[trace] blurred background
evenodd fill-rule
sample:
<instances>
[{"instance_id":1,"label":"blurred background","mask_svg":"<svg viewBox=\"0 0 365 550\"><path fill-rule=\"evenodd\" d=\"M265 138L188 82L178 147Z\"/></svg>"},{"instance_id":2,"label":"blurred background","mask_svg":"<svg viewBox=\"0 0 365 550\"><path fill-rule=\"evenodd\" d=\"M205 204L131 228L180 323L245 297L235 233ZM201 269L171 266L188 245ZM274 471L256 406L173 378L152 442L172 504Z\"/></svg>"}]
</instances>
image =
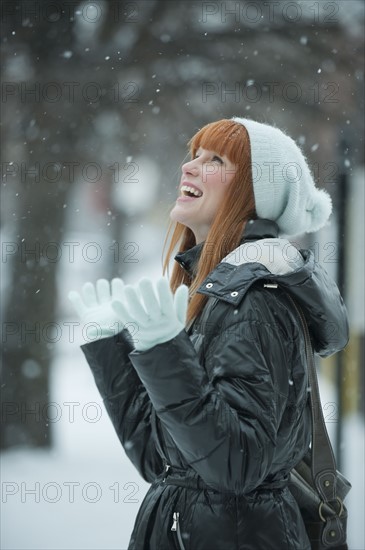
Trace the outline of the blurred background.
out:
<instances>
[{"instance_id":1,"label":"blurred background","mask_svg":"<svg viewBox=\"0 0 365 550\"><path fill-rule=\"evenodd\" d=\"M77 321L66 294L89 280L118 276L132 284L145 275L157 278L161 273L161 258L170 209L175 200L187 141L204 123L240 115L278 126L294 138L307 156L319 187L328 189L335 205L330 225L312 236L305 236L296 244L314 249L316 259L336 278L349 310L351 340L345 351L318 363L324 415L340 468L354 485L348 498L350 550L364 550L364 149L364 2L355 0L319 1L137 1L5 1L1 3L2 41L2 90L1 313L2 319L1 548L9 550L126 549L138 510L148 486L129 463L114 432L79 346L89 340Z\"/></svg>"}]
</instances>

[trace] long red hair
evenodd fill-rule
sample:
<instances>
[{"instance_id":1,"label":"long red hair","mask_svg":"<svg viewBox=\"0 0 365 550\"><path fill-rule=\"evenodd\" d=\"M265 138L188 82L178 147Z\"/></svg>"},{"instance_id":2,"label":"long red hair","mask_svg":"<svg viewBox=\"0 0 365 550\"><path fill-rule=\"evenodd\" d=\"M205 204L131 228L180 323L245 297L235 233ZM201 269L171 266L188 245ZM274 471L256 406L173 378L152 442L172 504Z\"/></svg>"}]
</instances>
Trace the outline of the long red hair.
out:
<instances>
[{"instance_id":1,"label":"long red hair","mask_svg":"<svg viewBox=\"0 0 365 550\"><path fill-rule=\"evenodd\" d=\"M180 284L188 285L190 298L187 317L187 322L196 318L202 310L207 300L207 296L195 292L209 274L227 254L239 245L246 222L257 217L255 207L252 177L251 159L249 138L246 128L241 124L228 119L223 119L204 126L192 137L188 144L190 149L191 159L195 157L196 152L199 147L214 151L220 155L226 155L230 161L237 165L237 170L227 189L224 199L211 226L203 246L197 268L196 275L192 280L184 269L175 261L170 280L171 291L175 291ZM163 275L167 271L172 254L185 251L194 246L196 241L192 230L180 223L171 221L167 233L164 246L164 251L171 233L170 241L163 264Z\"/></svg>"}]
</instances>

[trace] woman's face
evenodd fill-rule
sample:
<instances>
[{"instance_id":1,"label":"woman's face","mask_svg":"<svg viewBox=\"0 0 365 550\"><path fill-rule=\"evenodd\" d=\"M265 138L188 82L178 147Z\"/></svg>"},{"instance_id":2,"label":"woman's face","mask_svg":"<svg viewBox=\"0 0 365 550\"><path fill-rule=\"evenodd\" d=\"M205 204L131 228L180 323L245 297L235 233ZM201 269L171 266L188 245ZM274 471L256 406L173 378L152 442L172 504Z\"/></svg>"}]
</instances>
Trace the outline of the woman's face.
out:
<instances>
[{"instance_id":1,"label":"woman's face","mask_svg":"<svg viewBox=\"0 0 365 550\"><path fill-rule=\"evenodd\" d=\"M224 155L219 155L213 151L199 147L196 152L196 157L182 166L182 175L179 188L180 194L173 209L170 214L171 219L188 227L193 231L197 243L205 240L211 225L220 206L227 188L234 176L237 167Z\"/></svg>"}]
</instances>

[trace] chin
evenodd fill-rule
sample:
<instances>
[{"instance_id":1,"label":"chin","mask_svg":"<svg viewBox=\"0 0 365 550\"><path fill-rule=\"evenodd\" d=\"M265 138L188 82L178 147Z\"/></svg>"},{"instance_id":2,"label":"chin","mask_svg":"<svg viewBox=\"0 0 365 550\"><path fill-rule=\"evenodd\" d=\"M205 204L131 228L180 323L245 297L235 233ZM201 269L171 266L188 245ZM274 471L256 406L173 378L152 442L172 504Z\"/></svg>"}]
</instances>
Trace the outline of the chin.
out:
<instances>
[{"instance_id":1,"label":"chin","mask_svg":"<svg viewBox=\"0 0 365 550\"><path fill-rule=\"evenodd\" d=\"M175 209L172 210L170 214L170 218L172 222L180 223L181 224L187 226L185 227L189 227L189 225L187 222L186 217L182 215L182 213L181 212L179 216L179 212L175 211L174 212Z\"/></svg>"},{"instance_id":2,"label":"chin","mask_svg":"<svg viewBox=\"0 0 365 550\"><path fill-rule=\"evenodd\" d=\"M173 221L181 223L184 223L183 218L184 220L184 216L182 212L179 212L179 208L178 206L174 206L170 213L170 219Z\"/></svg>"}]
</instances>

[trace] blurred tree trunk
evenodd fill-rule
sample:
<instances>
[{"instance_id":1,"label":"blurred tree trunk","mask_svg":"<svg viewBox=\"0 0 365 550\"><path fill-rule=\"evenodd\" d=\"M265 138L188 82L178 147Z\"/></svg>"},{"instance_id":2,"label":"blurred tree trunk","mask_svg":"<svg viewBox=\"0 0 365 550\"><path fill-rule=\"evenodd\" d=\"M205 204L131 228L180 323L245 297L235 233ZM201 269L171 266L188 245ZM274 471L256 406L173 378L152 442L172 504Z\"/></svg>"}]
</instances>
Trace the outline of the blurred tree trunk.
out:
<instances>
[{"instance_id":1,"label":"blurred tree trunk","mask_svg":"<svg viewBox=\"0 0 365 550\"><path fill-rule=\"evenodd\" d=\"M19 14L27 3L17 2L16 11L7 15L4 25L6 36L11 36L12 29L16 29L17 40L27 43L29 59L34 66L34 78L24 84L30 92L20 100L21 125L25 147L23 158L3 159L16 165L19 190L17 209L13 217L16 228L14 242L8 244L12 252L10 278L12 282L3 321L3 338L1 383L2 391L2 416L3 426L0 443L2 449L15 445L51 446L50 420L56 412L49 407L49 372L51 348L50 343L54 335L57 260L58 245L62 240L64 209L70 182L58 176L56 167L70 158L71 143L66 139L67 149L59 153L59 133L64 123L59 116L63 109L59 102L51 103L42 92L47 83L57 80L57 70L52 69L52 62L58 61L61 39L66 36L72 37L72 21L68 18L62 18L55 25L53 35L47 28L47 20L41 19L33 31L19 22ZM26 135L30 126L36 129L36 134L27 140Z\"/></svg>"},{"instance_id":2,"label":"blurred tree trunk","mask_svg":"<svg viewBox=\"0 0 365 550\"><path fill-rule=\"evenodd\" d=\"M49 396L48 388L50 357L50 343L54 334L52 330L55 313L56 279L57 262L51 261L57 253L57 248L50 243L58 243L62 240L63 206L66 200L67 186L58 186L57 190L50 191L50 183L41 179L39 182L24 187L18 226L19 239L17 243L18 252L14 259L11 276L14 282L10 293L8 309L5 314L3 346L2 387L3 411L3 429L1 433L1 448L22 444L38 446L47 446L51 444L49 419L54 416L55 411L48 408Z\"/></svg>"}]
</instances>

